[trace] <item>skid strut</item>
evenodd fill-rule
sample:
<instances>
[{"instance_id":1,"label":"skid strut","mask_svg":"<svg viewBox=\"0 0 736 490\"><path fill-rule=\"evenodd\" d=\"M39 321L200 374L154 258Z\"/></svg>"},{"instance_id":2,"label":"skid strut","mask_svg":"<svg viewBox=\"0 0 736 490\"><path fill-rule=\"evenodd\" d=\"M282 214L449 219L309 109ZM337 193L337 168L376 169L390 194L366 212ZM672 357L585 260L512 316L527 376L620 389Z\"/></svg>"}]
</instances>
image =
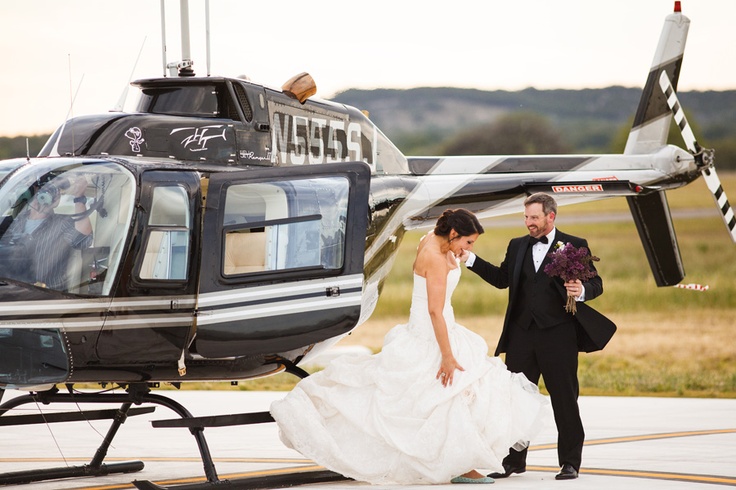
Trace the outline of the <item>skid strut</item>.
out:
<instances>
[{"instance_id":1,"label":"skid strut","mask_svg":"<svg viewBox=\"0 0 736 490\"><path fill-rule=\"evenodd\" d=\"M91 462L87 465L15 472L0 474L0 485L14 484L82 476L102 476L114 473L123 473L139 471L145 466L140 461L109 464L102 463L113 438L126 418L133 404L155 404L167 407L184 419L191 419L192 415L184 406L167 397L150 393L148 386L135 384L129 387L127 393L59 393L57 387L49 391L24 395L11 399L0 405L0 417L12 409L28 403L118 403L122 405L116 412L107 434ZM201 427L191 427L190 431L197 442L208 483L218 481L213 461ZM54 421L87 420L83 413L75 412L67 414L57 414ZM5 420L5 425L33 423L27 416L8 416L0 418ZM153 409L139 409L135 414L149 412ZM42 417L34 423L49 422ZM98 416L88 418L102 418L98 415L106 411L97 411Z\"/></svg>"},{"instance_id":2,"label":"skid strut","mask_svg":"<svg viewBox=\"0 0 736 490\"><path fill-rule=\"evenodd\" d=\"M72 385L66 385L70 393L62 393L55 387L51 390L16 397L0 405L0 426L102 419L112 419L112 424L91 462L87 465L15 472L0 474L0 485L5 485L84 476L101 476L117 473L137 472L143 469L143 462L137 461L108 464L102 464L115 434L128 416L152 412L154 407L131 408L132 405L151 404L164 406L179 415L179 419L152 421L153 427L173 427L188 428L197 443L206 476L206 482L163 487L146 480L136 480L132 482L139 490L159 490L163 489L180 490L274 489L321 482L341 481L349 479L331 471L323 470L228 480L219 480L212 457L203 433L205 428L274 422L269 412L261 412L195 417L181 404L168 397L151 393L148 384L137 383L128 385L126 393L72 393ZM99 410L80 412L4 416L9 410L28 403L117 403L121 405L118 410ZM280 363L285 365L286 371L301 378L309 375L294 364L278 359ZM4 392L0 388L0 400Z\"/></svg>"},{"instance_id":3,"label":"skid strut","mask_svg":"<svg viewBox=\"0 0 736 490\"><path fill-rule=\"evenodd\" d=\"M6 485L41 481L64 478L88 476L103 476L116 473L127 473L141 471L145 465L140 461L105 464L103 462L111 443L119 428L125 421L129 415L135 415L152 412L153 408L135 409L131 410L132 402L124 402L118 410L48 414L45 420L43 415L27 415L0 417L0 425L17 425L112 418L112 424L89 464L78 466L72 466L34 470L19 471L0 474L0 485ZM8 401L0 406L0 415L4 414L9 410L28 403L49 403L57 401L55 397L63 397L63 401L69 401L69 395L64 395L54 392L24 395ZM78 398L80 394L73 397Z\"/></svg>"}]
</instances>

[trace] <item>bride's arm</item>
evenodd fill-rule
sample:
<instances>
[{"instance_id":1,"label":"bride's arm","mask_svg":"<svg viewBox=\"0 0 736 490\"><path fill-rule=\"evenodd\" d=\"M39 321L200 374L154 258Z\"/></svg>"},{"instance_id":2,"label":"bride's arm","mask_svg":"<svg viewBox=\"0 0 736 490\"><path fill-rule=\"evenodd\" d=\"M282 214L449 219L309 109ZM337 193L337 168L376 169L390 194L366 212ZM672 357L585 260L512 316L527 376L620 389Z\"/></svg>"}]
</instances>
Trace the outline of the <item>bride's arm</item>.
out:
<instances>
[{"instance_id":1,"label":"bride's arm","mask_svg":"<svg viewBox=\"0 0 736 490\"><path fill-rule=\"evenodd\" d=\"M436 339L438 343L442 358L437 377L445 387L451 385L455 369L464 370L458 363L454 357L450 343L447 327L443 313L447 284L447 265L443 256L433 261L426 270L426 281L429 313Z\"/></svg>"}]
</instances>

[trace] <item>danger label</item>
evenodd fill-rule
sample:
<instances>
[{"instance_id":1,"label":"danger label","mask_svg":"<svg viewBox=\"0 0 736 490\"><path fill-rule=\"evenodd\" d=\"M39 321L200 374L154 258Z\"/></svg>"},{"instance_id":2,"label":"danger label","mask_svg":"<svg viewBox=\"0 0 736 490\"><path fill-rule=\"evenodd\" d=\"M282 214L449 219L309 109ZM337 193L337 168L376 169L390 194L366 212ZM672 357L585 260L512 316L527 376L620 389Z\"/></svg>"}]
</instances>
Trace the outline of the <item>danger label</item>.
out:
<instances>
[{"instance_id":1,"label":"danger label","mask_svg":"<svg viewBox=\"0 0 736 490\"><path fill-rule=\"evenodd\" d=\"M603 192L603 185L562 185L560 186L552 186L552 191L556 193L569 193L592 192Z\"/></svg>"}]
</instances>

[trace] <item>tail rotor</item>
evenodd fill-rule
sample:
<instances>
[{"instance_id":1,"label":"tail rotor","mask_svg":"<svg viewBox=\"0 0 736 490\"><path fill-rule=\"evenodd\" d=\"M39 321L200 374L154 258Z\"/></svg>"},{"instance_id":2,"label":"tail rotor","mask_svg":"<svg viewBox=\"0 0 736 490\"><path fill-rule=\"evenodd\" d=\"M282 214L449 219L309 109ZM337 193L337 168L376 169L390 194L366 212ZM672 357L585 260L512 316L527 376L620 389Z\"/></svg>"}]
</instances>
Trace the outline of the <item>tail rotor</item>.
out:
<instances>
[{"instance_id":1,"label":"tail rotor","mask_svg":"<svg viewBox=\"0 0 736 490\"><path fill-rule=\"evenodd\" d=\"M689 124L668 76L666 72L662 70L659 80L660 86L667 99L667 103L681 132L688 151L693 154L696 163L721 213L725 224L733 242L736 243L736 217L714 168L714 150L703 148L699 145Z\"/></svg>"}]
</instances>

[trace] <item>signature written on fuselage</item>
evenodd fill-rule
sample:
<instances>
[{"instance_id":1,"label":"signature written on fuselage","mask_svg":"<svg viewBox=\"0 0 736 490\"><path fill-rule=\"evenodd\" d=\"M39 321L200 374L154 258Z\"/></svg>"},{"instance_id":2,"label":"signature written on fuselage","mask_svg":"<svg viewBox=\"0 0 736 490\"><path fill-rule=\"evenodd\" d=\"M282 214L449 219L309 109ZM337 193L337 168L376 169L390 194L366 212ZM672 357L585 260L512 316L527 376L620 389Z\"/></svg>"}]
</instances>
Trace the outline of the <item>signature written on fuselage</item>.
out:
<instances>
[{"instance_id":1,"label":"signature written on fuselage","mask_svg":"<svg viewBox=\"0 0 736 490\"><path fill-rule=\"evenodd\" d=\"M213 139L220 139L227 142L227 127L223 125L208 125L210 126L177 128L171 130L171 135L184 132L180 143L182 147L192 152L208 151L207 143Z\"/></svg>"}]
</instances>

